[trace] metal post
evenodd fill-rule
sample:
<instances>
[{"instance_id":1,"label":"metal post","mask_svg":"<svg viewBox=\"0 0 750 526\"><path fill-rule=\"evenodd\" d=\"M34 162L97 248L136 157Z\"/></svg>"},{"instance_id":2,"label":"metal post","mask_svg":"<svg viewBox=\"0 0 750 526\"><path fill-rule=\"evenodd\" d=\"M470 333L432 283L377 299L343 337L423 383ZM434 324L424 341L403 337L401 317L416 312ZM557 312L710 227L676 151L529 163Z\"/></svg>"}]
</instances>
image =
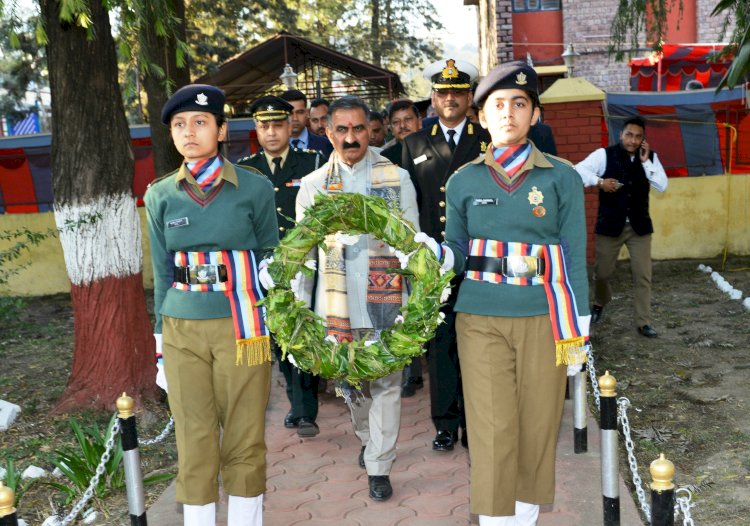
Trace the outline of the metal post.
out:
<instances>
[{"instance_id":1,"label":"metal post","mask_svg":"<svg viewBox=\"0 0 750 526\"><path fill-rule=\"evenodd\" d=\"M600 396L601 459L603 506L603 526L620 526L618 446L616 386L616 379L607 372L599 378Z\"/></svg>"},{"instance_id":2,"label":"metal post","mask_svg":"<svg viewBox=\"0 0 750 526\"><path fill-rule=\"evenodd\" d=\"M138 441L135 416L133 412L134 400L124 393L117 400L118 418L120 422L122 447L123 447L123 461L125 472L125 479L127 491L128 505L131 526L147 526L143 481L142 477L138 446Z\"/></svg>"},{"instance_id":3,"label":"metal post","mask_svg":"<svg viewBox=\"0 0 750 526\"><path fill-rule=\"evenodd\" d=\"M1 480L0 483L0 526L18 526L18 522L16 510L13 506L14 505L15 495L13 490L5 486Z\"/></svg>"},{"instance_id":4,"label":"metal post","mask_svg":"<svg viewBox=\"0 0 750 526\"><path fill-rule=\"evenodd\" d=\"M650 466L650 470L652 478L651 489L651 526L674 526L675 487L673 483L674 469L674 464L669 461L662 452L659 458L653 461Z\"/></svg>"},{"instance_id":5,"label":"metal post","mask_svg":"<svg viewBox=\"0 0 750 526\"><path fill-rule=\"evenodd\" d=\"M584 372L580 371L573 377L573 408L574 430L574 452L578 454L587 452L587 409L586 378Z\"/></svg>"}]
</instances>

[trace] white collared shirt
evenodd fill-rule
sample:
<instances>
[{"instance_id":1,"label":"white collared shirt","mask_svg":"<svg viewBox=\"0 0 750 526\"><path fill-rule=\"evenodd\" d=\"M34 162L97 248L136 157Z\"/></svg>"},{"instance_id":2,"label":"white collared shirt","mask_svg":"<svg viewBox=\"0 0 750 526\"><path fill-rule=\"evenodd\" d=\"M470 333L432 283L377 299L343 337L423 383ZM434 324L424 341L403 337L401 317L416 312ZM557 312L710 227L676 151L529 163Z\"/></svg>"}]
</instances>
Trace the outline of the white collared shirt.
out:
<instances>
[{"instance_id":1,"label":"white collared shirt","mask_svg":"<svg viewBox=\"0 0 750 526\"><path fill-rule=\"evenodd\" d=\"M607 167L607 158L605 148L598 148L582 161L575 165L575 168L581 177L585 187L597 186L600 178L604 175ZM647 178L650 184L656 191L663 192L667 189L668 179L663 167L660 162L656 153L657 152L653 152L653 161L649 159L642 163ZM631 155L631 161L635 156Z\"/></svg>"},{"instance_id":2,"label":"white collared shirt","mask_svg":"<svg viewBox=\"0 0 750 526\"><path fill-rule=\"evenodd\" d=\"M460 124L453 128L449 128L444 125L439 119L438 122L443 133L445 138L446 142L449 142L449 137L448 130L452 129L456 131L454 138L456 145L458 145L462 132L466 124L467 120L468 119L464 119Z\"/></svg>"}]
</instances>

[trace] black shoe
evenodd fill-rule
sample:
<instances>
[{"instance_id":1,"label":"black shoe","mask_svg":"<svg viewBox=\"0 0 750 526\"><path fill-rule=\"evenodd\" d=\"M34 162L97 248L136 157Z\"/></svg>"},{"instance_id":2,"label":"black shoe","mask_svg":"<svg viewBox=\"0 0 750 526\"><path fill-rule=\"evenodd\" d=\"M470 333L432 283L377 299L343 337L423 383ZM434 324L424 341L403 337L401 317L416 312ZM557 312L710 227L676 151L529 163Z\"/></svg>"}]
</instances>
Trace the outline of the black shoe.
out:
<instances>
[{"instance_id":1,"label":"black shoe","mask_svg":"<svg viewBox=\"0 0 750 526\"><path fill-rule=\"evenodd\" d=\"M308 417L300 417L297 424L298 430L297 432L298 436L305 438L310 438L315 436L319 434L319 426L315 422L315 421Z\"/></svg>"},{"instance_id":2,"label":"black shoe","mask_svg":"<svg viewBox=\"0 0 750 526\"><path fill-rule=\"evenodd\" d=\"M423 388L423 379L420 377L409 377L404 381L402 385L401 394L402 398L410 397L415 395L417 389Z\"/></svg>"},{"instance_id":3,"label":"black shoe","mask_svg":"<svg viewBox=\"0 0 750 526\"><path fill-rule=\"evenodd\" d=\"M592 305L590 310L591 312L591 323L596 323L602 319L603 313L603 307L598 305Z\"/></svg>"},{"instance_id":4,"label":"black shoe","mask_svg":"<svg viewBox=\"0 0 750 526\"><path fill-rule=\"evenodd\" d=\"M364 457L366 446L362 446L358 458L358 463L361 468L364 469L366 468Z\"/></svg>"},{"instance_id":5,"label":"black shoe","mask_svg":"<svg viewBox=\"0 0 750 526\"><path fill-rule=\"evenodd\" d=\"M458 433L443 430L438 432L435 438L432 443L432 449L438 451L449 451L453 450L455 442L459 441L458 440Z\"/></svg>"},{"instance_id":6,"label":"black shoe","mask_svg":"<svg viewBox=\"0 0 750 526\"><path fill-rule=\"evenodd\" d=\"M387 501L392 495L392 487L389 478L386 474L385 476L368 476L369 490L369 495L372 500L377 501Z\"/></svg>"},{"instance_id":7,"label":"black shoe","mask_svg":"<svg viewBox=\"0 0 750 526\"><path fill-rule=\"evenodd\" d=\"M649 338L654 338L658 336L658 333L649 325L645 325L638 328L638 332L642 335Z\"/></svg>"},{"instance_id":8,"label":"black shoe","mask_svg":"<svg viewBox=\"0 0 750 526\"><path fill-rule=\"evenodd\" d=\"M287 414L284 419L284 426L287 428L296 428L298 424L299 419L294 417L292 411L290 410Z\"/></svg>"}]
</instances>

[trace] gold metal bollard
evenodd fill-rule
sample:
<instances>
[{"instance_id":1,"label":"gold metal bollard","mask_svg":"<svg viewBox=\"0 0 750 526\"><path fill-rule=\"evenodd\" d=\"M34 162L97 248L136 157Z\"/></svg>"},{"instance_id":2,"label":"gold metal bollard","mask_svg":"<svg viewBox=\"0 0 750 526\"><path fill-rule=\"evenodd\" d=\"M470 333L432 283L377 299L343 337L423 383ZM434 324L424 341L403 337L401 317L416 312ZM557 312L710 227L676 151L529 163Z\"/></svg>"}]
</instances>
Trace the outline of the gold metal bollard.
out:
<instances>
[{"instance_id":1,"label":"gold metal bollard","mask_svg":"<svg viewBox=\"0 0 750 526\"><path fill-rule=\"evenodd\" d=\"M15 524L15 519L16 510L13 505L14 505L15 495L13 490L5 485L1 480L0 483L0 524ZM13 520L14 522L7 522Z\"/></svg>"},{"instance_id":2,"label":"gold metal bollard","mask_svg":"<svg viewBox=\"0 0 750 526\"><path fill-rule=\"evenodd\" d=\"M652 477L651 490L651 526L674 526L674 520L675 488L673 481L675 471L674 464L665 457L664 453L661 453L658 459L654 460L650 465L650 472Z\"/></svg>"}]
</instances>

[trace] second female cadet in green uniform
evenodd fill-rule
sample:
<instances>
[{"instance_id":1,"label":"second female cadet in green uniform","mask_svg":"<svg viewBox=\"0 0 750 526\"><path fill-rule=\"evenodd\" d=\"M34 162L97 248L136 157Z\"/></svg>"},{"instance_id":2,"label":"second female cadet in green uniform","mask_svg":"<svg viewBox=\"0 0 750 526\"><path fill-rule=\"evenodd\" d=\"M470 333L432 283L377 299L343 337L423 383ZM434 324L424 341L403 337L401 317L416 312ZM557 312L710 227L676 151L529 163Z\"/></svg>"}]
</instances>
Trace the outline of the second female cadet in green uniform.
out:
<instances>
[{"instance_id":1,"label":"second female cadet in green uniform","mask_svg":"<svg viewBox=\"0 0 750 526\"><path fill-rule=\"evenodd\" d=\"M466 273L454 309L457 313L456 327L469 435L471 463L471 512L478 514L481 526L535 526L540 504L551 503L554 497L555 449L564 398L567 368L571 374L581 370L588 333L588 294L585 255L586 237L583 190L579 176L566 161L540 152L526 137L539 116L536 72L524 62L511 62L494 68L477 87L475 98L480 108L480 122L491 133L492 145L485 154L458 170L448 181L446 242L455 255L455 273Z\"/></svg>"},{"instance_id":2,"label":"second female cadet in green uniform","mask_svg":"<svg viewBox=\"0 0 750 526\"><path fill-rule=\"evenodd\" d=\"M262 501L266 478L264 420L270 389L270 334L264 323L264 311L254 305L263 297L257 278L257 263L279 242L273 187L265 176L250 169L235 166L220 155L219 147L228 134L224 114L224 92L211 85L187 85L176 92L163 107L162 119L184 161L178 170L152 183L145 196L154 278L154 302L158 368L157 384L167 391L174 420L178 454L177 501L182 503L185 526L210 526L214 525L219 473L228 499L228 526L262 525Z\"/></svg>"}]
</instances>

